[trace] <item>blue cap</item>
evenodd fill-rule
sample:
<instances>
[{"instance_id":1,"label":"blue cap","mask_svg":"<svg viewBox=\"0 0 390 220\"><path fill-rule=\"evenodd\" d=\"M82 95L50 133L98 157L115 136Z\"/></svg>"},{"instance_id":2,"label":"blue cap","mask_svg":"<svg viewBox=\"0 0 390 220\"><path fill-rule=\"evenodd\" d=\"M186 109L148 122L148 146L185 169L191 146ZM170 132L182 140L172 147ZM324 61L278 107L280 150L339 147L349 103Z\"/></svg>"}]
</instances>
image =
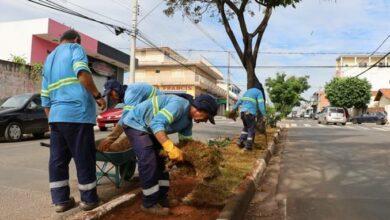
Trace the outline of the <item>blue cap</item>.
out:
<instances>
[{"instance_id":1,"label":"blue cap","mask_svg":"<svg viewBox=\"0 0 390 220\"><path fill-rule=\"evenodd\" d=\"M115 79L111 79L107 81L104 85L104 90L103 97L107 96L107 95L113 90L119 93L120 94L122 93L123 87L122 89L123 85L120 82Z\"/></svg>"},{"instance_id":2,"label":"blue cap","mask_svg":"<svg viewBox=\"0 0 390 220\"><path fill-rule=\"evenodd\" d=\"M208 117L209 121L213 124L215 124L214 117L217 113L218 109L218 105L215 99L211 96L207 94L201 94L201 95L195 98L193 103L194 107L200 110L202 110L208 113Z\"/></svg>"}]
</instances>

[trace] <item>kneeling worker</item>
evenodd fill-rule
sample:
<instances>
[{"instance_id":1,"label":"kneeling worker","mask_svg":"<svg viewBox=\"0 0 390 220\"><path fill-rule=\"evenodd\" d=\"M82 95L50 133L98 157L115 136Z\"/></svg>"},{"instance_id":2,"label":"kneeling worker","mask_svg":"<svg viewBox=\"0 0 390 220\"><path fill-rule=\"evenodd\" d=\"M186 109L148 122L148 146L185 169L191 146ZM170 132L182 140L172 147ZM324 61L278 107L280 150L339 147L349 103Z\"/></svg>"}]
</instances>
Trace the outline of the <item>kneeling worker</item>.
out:
<instances>
[{"instance_id":1,"label":"kneeling worker","mask_svg":"<svg viewBox=\"0 0 390 220\"><path fill-rule=\"evenodd\" d=\"M260 89L256 88L248 89L234 106L231 112L236 112L240 106L240 116L242 120L244 127L242 130L238 143L239 148L244 148L244 150L252 150L252 148L255 136L256 117L265 117L265 104L263 94Z\"/></svg>"},{"instance_id":2,"label":"kneeling worker","mask_svg":"<svg viewBox=\"0 0 390 220\"><path fill-rule=\"evenodd\" d=\"M165 169L165 160L164 156L160 154L162 149L166 152L170 160L175 161L183 161L184 157L182 151L168 138L167 134L179 133L179 140L191 138L192 134L193 119L196 123L209 121L215 125L214 118L218 110L218 106L214 98L208 95L200 95L191 102L181 97L173 95L156 96L137 105L133 110L128 112L123 119L124 130L132 145L138 159L138 167L141 183L143 195L143 203L141 207L143 211L154 214L161 215L169 215L169 202L167 196L169 188L169 174Z\"/></svg>"}]
</instances>

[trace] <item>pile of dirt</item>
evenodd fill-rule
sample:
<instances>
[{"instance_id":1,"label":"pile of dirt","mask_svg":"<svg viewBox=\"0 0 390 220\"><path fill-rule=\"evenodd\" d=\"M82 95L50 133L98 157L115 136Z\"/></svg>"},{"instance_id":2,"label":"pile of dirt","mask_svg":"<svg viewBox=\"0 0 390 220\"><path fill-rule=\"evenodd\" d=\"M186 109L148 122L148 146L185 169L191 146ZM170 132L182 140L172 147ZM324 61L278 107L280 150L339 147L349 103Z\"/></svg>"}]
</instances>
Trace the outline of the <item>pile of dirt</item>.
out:
<instances>
[{"instance_id":1,"label":"pile of dirt","mask_svg":"<svg viewBox=\"0 0 390 220\"><path fill-rule=\"evenodd\" d=\"M223 160L222 155L218 148L210 146L198 141L185 141L187 142L182 142L177 145L183 152L185 156L185 161L187 162L177 165L182 169L187 169L193 167L195 170L196 176L201 179L206 181L215 178L221 174L219 167L222 160Z\"/></svg>"},{"instance_id":2,"label":"pile of dirt","mask_svg":"<svg viewBox=\"0 0 390 220\"><path fill-rule=\"evenodd\" d=\"M113 130L113 131L109 133L107 137L96 141L95 143L96 147L97 150L101 152L120 152L125 151L131 148L131 144L129 140L125 134L123 129L121 125L116 125Z\"/></svg>"}]
</instances>

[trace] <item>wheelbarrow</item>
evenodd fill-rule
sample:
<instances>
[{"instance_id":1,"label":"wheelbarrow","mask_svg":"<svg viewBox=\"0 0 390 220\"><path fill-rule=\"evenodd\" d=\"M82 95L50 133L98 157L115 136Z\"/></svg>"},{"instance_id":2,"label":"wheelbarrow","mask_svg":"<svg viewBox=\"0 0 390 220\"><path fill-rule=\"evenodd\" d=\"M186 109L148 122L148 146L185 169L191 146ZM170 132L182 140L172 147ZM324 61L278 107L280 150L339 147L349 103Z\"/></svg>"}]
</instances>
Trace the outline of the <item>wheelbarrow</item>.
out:
<instances>
[{"instance_id":1,"label":"wheelbarrow","mask_svg":"<svg viewBox=\"0 0 390 220\"><path fill-rule=\"evenodd\" d=\"M97 169L96 173L98 185L104 176L109 180L118 188L121 186L124 181L129 181L133 176L135 172L136 166L136 157L134 152L132 148L128 149L128 150L120 152L106 152L96 151L96 165ZM46 147L50 148L50 144L45 143L41 142L40 145ZM94 143L99 144L100 140L98 140ZM97 162L103 162L101 164Z\"/></svg>"}]
</instances>

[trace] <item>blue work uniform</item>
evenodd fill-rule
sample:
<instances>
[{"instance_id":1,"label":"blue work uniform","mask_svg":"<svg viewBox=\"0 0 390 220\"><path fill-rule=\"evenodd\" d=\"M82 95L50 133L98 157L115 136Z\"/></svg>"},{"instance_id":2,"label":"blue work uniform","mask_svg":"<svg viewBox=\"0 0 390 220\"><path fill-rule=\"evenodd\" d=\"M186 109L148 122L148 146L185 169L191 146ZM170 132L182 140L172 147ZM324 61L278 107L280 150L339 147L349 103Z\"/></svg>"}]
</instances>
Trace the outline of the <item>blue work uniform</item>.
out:
<instances>
[{"instance_id":1,"label":"blue work uniform","mask_svg":"<svg viewBox=\"0 0 390 220\"><path fill-rule=\"evenodd\" d=\"M189 114L191 105L188 100L174 95L163 95L156 96L137 105L133 110L129 111L123 119L124 130L130 141L133 145L134 150L138 159L138 167L141 183L143 195L143 203L144 207L150 207L167 198L167 194L169 189L169 174L165 169L165 159L160 153L162 147L156 139L154 135L158 132L163 131L168 134L179 133L179 140L190 139L192 135L192 129L193 123Z\"/></svg>"},{"instance_id":2,"label":"blue work uniform","mask_svg":"<svg viewBox=\"0 0 390 220\"><path fill-rule=\"evenodd\" d=\"M50 108L49 122L51 129L50 143L49 176L52 201L55 204L61 204L69 201L69 163L72 157L74 158L82 201L88 203L93 203L98 201L96 189L95 147L93 126L96 122L96 106L94 98L80 83L77 76L80 71L91 73L88 67L88 60L85 51L79 44L71 43L65 43L58 46L50 53L45 62L43 72L41 98L43 107Z\"/></svg>"},{"instance_id":3,"label":"blue work uniform","mask_svg":"<svg viewBox=\"0 0 390 220\"><path fill-rule=\"evenodd\" d=\"M136 84L131 84L127 86L127 88L125 92L124 101L122 102L126 105L123 108L123 112L120 120L118 123L121 125L123 125L122 119L123 120L124 116L125 118L128 111L133 109L135 106L144 101L158 95L162 95L164 94L153 86L146 83L134 83Z\"/></svg>"},{"instance_id":4,"label":"blue work uniform","mask_svg":"<svg viewBox=\"0 0 390 220\"><path fill-rule=\"evenodd\" d=\"M247 90L234 106L233 109L235 112L240 107L240 115L244 126L241 133L239 143L240 147L244 147L251 150L254 140L255 136L256 116L259 111L263 117L265 114L265 105L263 93L259 89L255 88L252 88Z\"/></svg>"}]
</instances>

